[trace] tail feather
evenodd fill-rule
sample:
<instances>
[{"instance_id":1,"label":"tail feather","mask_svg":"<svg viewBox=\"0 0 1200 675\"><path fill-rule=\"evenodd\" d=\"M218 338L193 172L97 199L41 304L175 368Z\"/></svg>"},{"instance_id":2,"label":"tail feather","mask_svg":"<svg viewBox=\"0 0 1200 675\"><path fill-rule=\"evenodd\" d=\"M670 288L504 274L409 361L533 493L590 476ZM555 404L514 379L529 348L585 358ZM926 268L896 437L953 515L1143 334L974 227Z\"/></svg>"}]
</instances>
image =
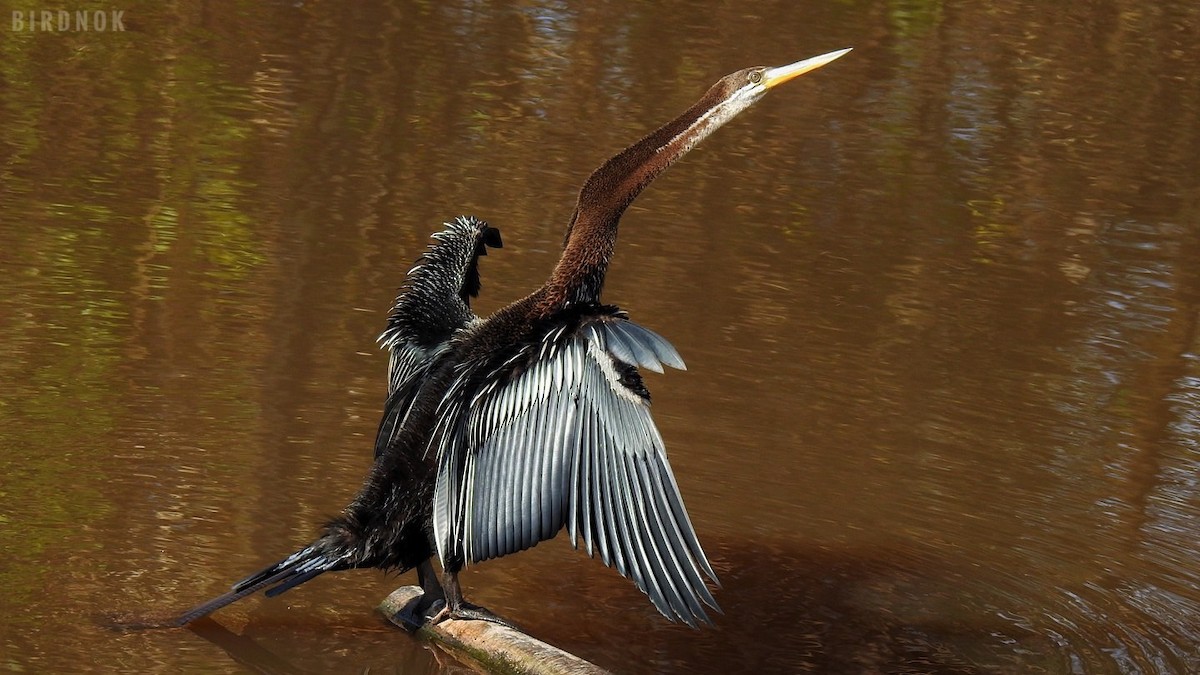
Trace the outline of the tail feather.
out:
<instances>
[{"instance_id":1,"label":"tail feather","mask_svg":"<svg viewBox=\"0 0 1200 675\"><path fill-rule=\"evenodd\" d=\"M290 578L283 581L277 585L265 591L265 597L272 598L312 579L326 571L325 569L316 569L309 571L295 574Z\"/></svg>"},{"instance_id":2,"label":"tail feather","mask_svg":"<svg viewBox=\"0 0 1200 675\"><path fill-rule=\"evenodd\" d=\"M332 557L326 552L319 550L314 546L310 546L234 584L230 591L189 609L166 623L170 626L182 626L224 607L265 588L267 597L272 597L314 578L325 572L343 568L344 556Z\"/></svg>"}]
</instances>

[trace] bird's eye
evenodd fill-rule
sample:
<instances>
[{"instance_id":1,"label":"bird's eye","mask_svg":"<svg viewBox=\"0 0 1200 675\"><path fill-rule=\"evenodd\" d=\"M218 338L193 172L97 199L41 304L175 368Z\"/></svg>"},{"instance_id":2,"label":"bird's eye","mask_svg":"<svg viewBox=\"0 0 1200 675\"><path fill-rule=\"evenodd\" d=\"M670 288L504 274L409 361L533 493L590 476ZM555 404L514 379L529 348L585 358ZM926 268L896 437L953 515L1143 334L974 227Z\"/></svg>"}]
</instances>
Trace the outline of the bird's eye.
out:
<instances>
[{"instance_id":1,"label":"bird's eye","mask_svg":"<svg viewBox=\"0 0 1200 675\"><path fill-rule=\"evenodd\" d=\"M759 84L762 80L762 71L757 70L750 73L749 78L750 82L754 84Z\"/></svg>"}]
</instances>

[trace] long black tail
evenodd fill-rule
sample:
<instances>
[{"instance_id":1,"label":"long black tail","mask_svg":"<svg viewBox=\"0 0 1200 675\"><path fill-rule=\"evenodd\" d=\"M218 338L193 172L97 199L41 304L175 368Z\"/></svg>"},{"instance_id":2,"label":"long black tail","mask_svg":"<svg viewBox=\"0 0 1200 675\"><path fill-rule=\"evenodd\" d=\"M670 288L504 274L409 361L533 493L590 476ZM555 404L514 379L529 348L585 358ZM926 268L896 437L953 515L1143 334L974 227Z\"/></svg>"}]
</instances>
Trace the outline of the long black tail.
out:
<instances>
[{"instance_id":1,"label":"long black tail","mask_svg":"<svg viewBox=\"0 0 1200 675\"><path fill-rule=\"evenodd\" d=\"M333 556L323 547L315 544L299 551L279 562L267 567L235 584L229 592L205 602L165 622L164 627L180 627L265 588L266 597L273 597L326 572L347 568L346 556Z\"/></svg>"}]
</instances>

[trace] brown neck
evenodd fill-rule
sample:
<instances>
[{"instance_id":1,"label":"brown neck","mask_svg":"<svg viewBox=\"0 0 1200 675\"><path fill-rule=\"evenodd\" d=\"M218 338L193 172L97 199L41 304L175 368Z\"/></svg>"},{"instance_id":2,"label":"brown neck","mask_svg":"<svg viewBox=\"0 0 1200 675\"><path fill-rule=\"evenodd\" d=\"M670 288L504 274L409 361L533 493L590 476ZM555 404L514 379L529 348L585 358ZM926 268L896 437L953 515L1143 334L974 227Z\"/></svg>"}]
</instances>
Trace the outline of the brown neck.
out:
<instances>
[{"instance_id":1,"label":"brown neck","mask_svg":"<svg viewBox=\"0 0 1200 675\"><path fill-rule=\"evenodd\" d=\"M655 178L736 112L713 115L725 105L723 92L715 86L694 105L681 115L609 159L590 176L581 189L575 211L567 230L563 254L543 290L547 310L578 302L597 302L615 245L619 221L624 211Z\"/></svg>"}]
</instances>

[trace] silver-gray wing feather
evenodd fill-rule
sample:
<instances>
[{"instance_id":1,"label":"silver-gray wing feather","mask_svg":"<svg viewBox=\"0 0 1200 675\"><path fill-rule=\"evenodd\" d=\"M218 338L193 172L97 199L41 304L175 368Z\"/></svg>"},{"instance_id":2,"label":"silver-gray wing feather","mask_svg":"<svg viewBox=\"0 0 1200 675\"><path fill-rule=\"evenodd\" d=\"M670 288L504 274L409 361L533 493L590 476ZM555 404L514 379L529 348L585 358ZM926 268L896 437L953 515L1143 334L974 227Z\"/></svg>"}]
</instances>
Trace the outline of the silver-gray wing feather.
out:
<instances>
[{"instance_id":1,"label":"silver-gray wing feather","mask_svg":"<svg viewBox=\"0 0 1200 675\"><path fill-rule=\"evenodd\" d=\"M717 607L703 577L717 581L689 520L660 435L651 418L648 398L634 366L662 371L662 364L683 368L683 360L664 338L627 320L610 318L589 323L573 335L526 348L532 360L520 374L500 373L472 396L467 413L462 404L466 387L452 387L434 438L440 461L433 524L440 556L455 555L470 563L521 551L553 536L566 526L576 547L581 540L590 556L597 552L603 562L635 582L665 616L692 624L710 621L702 605Z\"/></svg>"}]
</instances>

